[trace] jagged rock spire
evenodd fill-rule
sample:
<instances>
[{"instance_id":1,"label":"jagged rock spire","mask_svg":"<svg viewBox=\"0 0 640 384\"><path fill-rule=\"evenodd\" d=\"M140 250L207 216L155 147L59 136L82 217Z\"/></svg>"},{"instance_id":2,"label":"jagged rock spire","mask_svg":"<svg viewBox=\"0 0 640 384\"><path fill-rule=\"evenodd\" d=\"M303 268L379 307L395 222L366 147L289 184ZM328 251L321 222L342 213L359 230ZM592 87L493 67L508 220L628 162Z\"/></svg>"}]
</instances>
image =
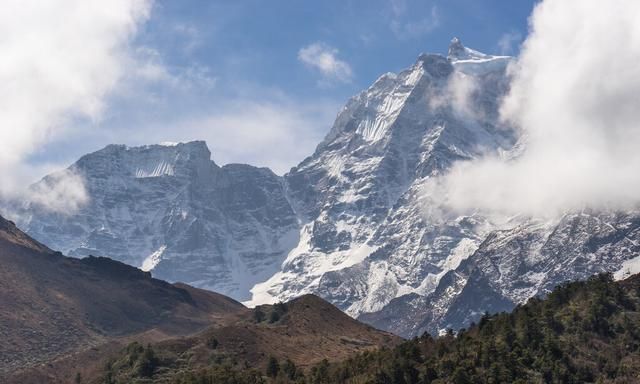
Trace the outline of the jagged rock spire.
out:
<instances>
[{"instance_id":1,"label":"jagged rock spire","mask_svg":"<svg viewBox=\"0 0 640 384\"><path fill-rule=\"evenodd\" d=\"M459 38L455 37L451 40L448 51L448 58L453 59L458 59L463 57L466 56L466 49L464 45L462 43Z\"/></svg>"}]
</instances>

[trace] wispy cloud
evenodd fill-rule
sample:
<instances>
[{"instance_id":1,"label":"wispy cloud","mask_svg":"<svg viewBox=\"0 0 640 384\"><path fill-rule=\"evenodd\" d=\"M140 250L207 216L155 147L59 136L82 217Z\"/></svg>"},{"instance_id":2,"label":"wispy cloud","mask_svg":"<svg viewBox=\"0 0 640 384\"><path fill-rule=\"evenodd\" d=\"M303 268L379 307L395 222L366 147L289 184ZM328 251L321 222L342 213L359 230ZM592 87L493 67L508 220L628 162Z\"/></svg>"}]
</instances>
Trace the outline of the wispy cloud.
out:
<instances>
[{"instance_id":1,"label":"wispy cloud","mask_svg":"<svg viewBox=\"0 0 640 384\"><path fill-rule=\"evenodd\" d=\"M335 118L338 107L334 102L317 100L306 102L291 99L278 93L270 92L261 92L253 97L243 97L223 102L208 111L190 114L164 123L158 121L137 127L136 132L129 132L128 143L133 144L158 143L164 141L183 142L193 140L205 140L212 153L213 160L220 165L231 163L248 163L252 165L269 167L278 174L283 174L310 154L321 140ZM123 132L116 133L119 137Z\"/></svg>"},{"instance_id":2,"label":"wispy cloud","mask_svg":"<svg viewBox=\"0 0 640 384\"><path fill-rule=\"evenodd\" d=\"M508 32L503 34L498 41L498 47L502 55L513 55L517 50L517 46L522 40L522 36L518 31Z\"/></svg>"},{"instance_id":3,"label":"wispy cloud","mask_svg":"<svg viewBox=\"0 0 640 384\"><path fill-rule=\"evenodd\" d=\"M405 0L392 0L390 4L391 10L390 28L397 38L402 39L418 38L426 35L438 28L441 24L441 15L439 9L435 4L431 5L427 14L423 16L410 12L411 5Z\"/></svg>"},{"instance_id":4,"label":"wispy cloud","mask_svg":"<svg viewBox=\"0 0 640 384\"><path fill-rule=\"evenodd\" d=\"M303 63L311 68L316 70L323 76L323 80L333 82L350 82L353 76L353 72L349 64L338 58L339 50L321 42L316 42L300 49L298 53L298 59Z\"/></svg>"},{"instance_id":5,"label":"wispy cloud","mask_svg":"<svg viewBox=\"0 0 640 384\"><path fill-rule=\"evenodd\" d=\"M442 93L431 95L429 99L429 106L434 109L440 108L444 106L451 106L454 112L463 117L476 119L481 117L480 113L476 108L472 100L478 91L478 84L474 78L461 72L454 72L449 78L446 86Z\"/></svg>"},{"instance_id":6,"label":"wispy cloud","mask_svg":"<svg viewBox=\"0 0 640 384\"><path fill-rule=\"evenodd\" d=\"M199 30L193 25L185 23L177 23L172 28L175 33L176 34L182 37L182 48L184 52L188 54L192 52L196 49L200 47L203 42L203 38Z\"/></svg>"},{"instance_id":7,"label":"wispy cloud","mask_svg":"<svg viewBox=\"0 0 640 384\"><path fill-rule=\"evenodd\" d=\"M211 72L208 67L194 63L184 66L176 67L168 66L160 52L153 48L146 46L139 46L132 50L126 73L123 74L123 80L121 86L117 91L121 94L134 90L139 91L144 91L149 86L162 87L185 90L189 90L194 88L209 89L215 86L217 79Z\"/></svg>"}]
</instances>

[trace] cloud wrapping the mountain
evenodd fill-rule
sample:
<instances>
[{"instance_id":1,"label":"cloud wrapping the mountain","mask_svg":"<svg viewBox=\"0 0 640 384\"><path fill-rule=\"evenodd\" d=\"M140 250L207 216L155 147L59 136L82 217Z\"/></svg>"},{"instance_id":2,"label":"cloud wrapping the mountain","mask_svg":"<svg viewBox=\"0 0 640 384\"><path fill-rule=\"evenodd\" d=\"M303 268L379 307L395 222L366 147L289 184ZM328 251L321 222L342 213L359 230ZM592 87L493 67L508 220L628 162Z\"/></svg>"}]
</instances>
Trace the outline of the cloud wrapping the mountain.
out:
<instances>
[{"instance_id":1,"label":"cloud wrapping the mountain","mask_svg":"<svg viewBox=\"0 0 640 384\"><path fill-rule=\"evenodd\" d=\"M500 54L505 55L512 55L516 50L516 45L520 43L522 39L522 37L520 33L516 31L511 31L513 32L508 32L502 35L498 41L498 46L500 50Z\"/></svg>"},{"instance_id":2,"label":"cloud wrapping the mountain","mask_svg":"<svg viewBox=\"0 0 640 384\"><path fill-rule=\"evenodd\" d=\"M76 211L89 201L89 197L84 185L84 181L81 176L71 170L66 169L51 174L44 178L42 182L34 185L29 192L29 200L33 203L51 212L64 213L70 213Z\"/></svg>"},{"instance_id":3,"label":"cloud wrapping the mountain","mask_svg":"<svg viewBox=\"0 0 640 384\"><path fill-rule=\"evenodd\" d=\"M481 117L472 99L478 91L479 85L475 78L458 71L452 73L447 82L444 92L431 94L429 100L429 108L434 109L451 106L456 114L464 118L472 118L476 119Z\"/></svg>"},{"instance_id":4,"label":"cloud wrapping the mountain","mask_svg":"<svg viewBox=\"0 0 640 384\"><path fill-rule=\"evenodd\" d=\"M598 0L545 0L537 5L530 20L530 31L517 62L511 69L512 87L501 107L501 116L520 132L525 150L510 161L491 154L481 160L458 163L449 173L430 185L430 193L444 198L448 206L459 212L480 211L510 214L523 213L534 216L553 216L565 211L585 208L606 209L627 208L638 203L640 197L640 82L640 25L637 21L640 10L640 1L613 0L605 3Z\"/></svg>"},{"instance_id":5,"label":"cloud wrapping the mountain","mask_svg":"<svg viewBox=\"0 0 640 384\"><path fill-rule=\"evenodd\" d=\"M99 120L104 109L106 96L115 88L127 65L131 64L129 43L139 24L148 18L151 5L150 0L121 0L99 1L73 0L62 2L50 0L6 0L0 15L0 50L3 55L0 67L0 170L3 176L2 192L6 194L24 184L23 171L29 168L24 161L42 145L68 133L70 122L79 119L90 121ZM65 198L58 194L66 190L75 191L72 197L77 197L77 185L56 190L57 198ZM78 183L78 177L69 177L68 183Z\"/></svg>"}]
</instances>

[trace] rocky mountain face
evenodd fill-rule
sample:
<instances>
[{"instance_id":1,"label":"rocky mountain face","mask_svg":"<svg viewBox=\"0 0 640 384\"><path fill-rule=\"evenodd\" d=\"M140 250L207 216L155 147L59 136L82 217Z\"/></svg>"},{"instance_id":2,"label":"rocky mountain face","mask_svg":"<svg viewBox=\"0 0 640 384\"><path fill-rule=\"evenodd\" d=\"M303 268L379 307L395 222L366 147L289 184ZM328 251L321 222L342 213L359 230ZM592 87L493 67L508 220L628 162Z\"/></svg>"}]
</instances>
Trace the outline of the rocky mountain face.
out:
<instances>
[{"instance_id":1,"label":"rocky mountain face","mask_svg":"<svg viewBox=\"0 0 640 384\"><path fill-rule=\"evenodd\" d=\"M91 200L75 214L52 214L35 204L25 205L19 225L46 244L74 255L106 255L153 272L155 276L216 290L253 305L290 299L309 293L319 294L352 316L404 336L462 327L485 311L505 310L564 281L583 278L597 272L634 269L633 259L638 253L640 216L633 213L570 213L557 220L442 215L438 200L426 189L434 177L447 173L452 164L492 153L508 159L523 149L513 131L502 125L498 115L500 100L510 86L507 73L510 57L486 55L465 47L454 38L447 57L423 53L409 70L382 75L371 87L350 100L337 117L334 126L313 154L281 178L268 170L241 165L216 166L203 142L135 148L111 146L82 158L69 169L84 179Z\"/></svg>"},{"instance_id":2,"label":"rocky mountain face","mask_svg":"<svg viewBox=\"0 0 640 384\"><path fill-rule=\"evenodd\" d=\"M484 310L492 313L511 310L516 304L524 303L528 298L549 292L560 283L586 278L594 274L604 272L616 272L616 277L623 278L637 271L640 248L640 217L637 213L599 214L583 212L566 214L560 219L544 222L536 220L527 220L511 228L492 231L471 255L456 267L443 275L436 289L425 295L410 294L395 298L379 312L362 314L359 319L382 328L390 328L402 335L416 335L424 332L437 333L448 327L455 329L467 325L481 316Z\"/></svg>"}]
</instances>

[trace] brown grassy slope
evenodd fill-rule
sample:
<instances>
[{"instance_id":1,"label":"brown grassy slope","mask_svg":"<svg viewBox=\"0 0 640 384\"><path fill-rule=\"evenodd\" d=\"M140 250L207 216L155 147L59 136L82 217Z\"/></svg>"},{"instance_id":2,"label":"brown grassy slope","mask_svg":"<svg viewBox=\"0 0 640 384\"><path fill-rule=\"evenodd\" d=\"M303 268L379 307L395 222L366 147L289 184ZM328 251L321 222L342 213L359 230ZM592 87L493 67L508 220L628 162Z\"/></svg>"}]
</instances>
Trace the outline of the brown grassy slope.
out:
<instances>
[{"instance_id":1,"label":"brown grassy slope","mask_svg":"<svg viewBox=\"0 0 640 384\"><path fill-rule=\"evenodd\" d=\"M108 363L112 361L114 382L121 383L135 382L139 378L135 373L135 366L127 365L126 345L134 341L144 345L151 344L161 362L151 380L155 383L170 383L180 374L187 372L198 372L215 364L233 364L235 369L242 370L248 367L263 371L268 357L273 356L280 360L291 359L298 367L305 368L316 364L324 359L333 362L341 361L358 352L393 346L401 342L401 338L375 329L353 319L322 299L312 295L307 295L280 306L262 306L258 309L266 315L264 320L256 322L255 311L247 310L221 319L205 330L191 336L181 337L158 337L155 330L111 341L96 347L66 357L13 377L9 384L42 383L72 383L76 374L80 373L85 383L103 383ZM286 307L279 320L270 323L270 314L278 308ZM214 349L210 343L214 338L218 342Z\"/></svg>"},{"instance_id":2,"label":"brown grassy slope","mask_svg":"<svg viewBox=\"0 0 640 384\"><path fill-rule=\"evenodd\" d=\"M198 375L210 368L225 366L237 371L256 369L264 374L268 359L273 356L283 363L288 358L299 368L309 368L325 359L331 362L341 361L359 352L394 346L402 341L399 337L375 329L351 318L332 305L316 296L306 295L288 303L271 306L265 305L223 326L214 326L194 336L167 340L151 344L158 359L152 375L142 378L137 370L137 363L131 363L133 356L128 350L123 350L118 354L111 356L109 367L99 372L93 372L84 376L88 383L102 383L108 374L115 383L131 383L141 379L156 383L176 383L190 374ZM256 310L264 314L262 321L255 318ZM273 317L274 312L278 313L277 318Z\"/></svg>"},{"instance_id":3,"label":"brown grassy slope","mask_svg":"<svg viewBox=\"0 0 640 384\"><path fill-rule=\"evenodd\" d=\"M276 322L270 323L269 318L274 306L263 306L259 308L266 314L266 319L258 324L252 316L247 317L241 322L222 327L212 327L195 338L195 350L205 349L206 340L214 338L219 342L218 350L231 354L239 360L248 362L250 366L261 366L270 355L282 359L288 358L300 366L309 366L326 359L333 361L341 360L357 352L397 344L401 339L394 335L377 330L353 319L329 303L314 295L305 295L286 304L287 309ZM203 353L201 357L208 358L208 353Z\"/></svg>"}]
</instances>

